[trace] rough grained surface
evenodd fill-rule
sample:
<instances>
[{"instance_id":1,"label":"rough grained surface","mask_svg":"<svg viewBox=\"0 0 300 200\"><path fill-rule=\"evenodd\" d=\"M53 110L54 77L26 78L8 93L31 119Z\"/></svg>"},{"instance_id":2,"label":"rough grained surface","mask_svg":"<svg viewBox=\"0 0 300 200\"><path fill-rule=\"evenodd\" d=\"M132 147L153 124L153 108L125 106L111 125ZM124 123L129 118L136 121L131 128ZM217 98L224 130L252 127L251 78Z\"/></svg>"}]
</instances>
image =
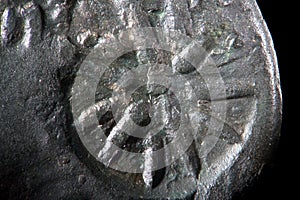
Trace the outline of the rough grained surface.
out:
<instances>
[{"instance_id":1,"label":"rough grained surface","mask_svg":"<svg viewBox=\"0 0 300 200\"><path fill-rule=\"evenodd\" d=\"M53 0L37 1L0 1L0 178L0 196L6 199L125 199L140 197L160 199L161 194L171 198L190 199L230 199L233 193L241 190L245 184L258 174L266 161L279 135L281 119L281 101L277 65L270 37L254 0L159 0L155 1L107 0ZM209 115L209 95L204 84L199 84L199 108L204 112L195 118L200 122L199 135L184 156L173 164L152 174L150 187L142 174L127 174L108 169L91 157L82 145L76 134L70 109L70 89L77 71L82 61L98 42L131 27L161 27L166 30L176 30L197 40L210 54L218 67L225 82L228 104L226 121L221 135L221 139L211 153L199 160L198 151ZM112 72L107 74L104 80L100 80L96 100L103 105L109 96L112 79L123 73L126 69L148 61L168 64L173 57L167 53L149 51L131 52L120 58L111 66ZM138 151L148 146L142 141L121 136L123 141L115 141L129 151ZM109 131L115 125L104 105L98 112L107 112L99 122ZM139 114L143 111L143 105L136 106L133 117L140 124L147 123L147 118L141 118ZM181 73L192 73L193 69L187 64L176 70ZM162 98L169 99L171 107L176 108L176 100L172 100L172 93L166 94ZM157 149L169 141L158 138L153 141ZM141 98L145 98L143 88L135 93L138 102ZM187 188L185 193L176 194L177 188ZM193 185L197 185L197 190L190 190ZM176 117L172 123L176 127Z\"/></svg>"}]
</instances>

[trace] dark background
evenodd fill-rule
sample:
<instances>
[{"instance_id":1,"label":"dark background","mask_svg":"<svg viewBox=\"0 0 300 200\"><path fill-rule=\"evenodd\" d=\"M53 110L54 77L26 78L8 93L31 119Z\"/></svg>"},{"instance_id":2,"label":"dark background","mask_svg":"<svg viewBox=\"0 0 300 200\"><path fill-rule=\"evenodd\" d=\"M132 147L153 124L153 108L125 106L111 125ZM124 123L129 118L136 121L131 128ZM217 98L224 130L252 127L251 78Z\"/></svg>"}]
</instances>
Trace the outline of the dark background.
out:
<instances>
[{"instance_id":1,"label":"dark background","mask_svg":"<svg viewBox=\"0 0 300 200\"><path fill-rule=\"evenodd\" d=\"M292 119L292 115L290 114L291 102L291 98L288 94L288 91L294 87L288 87L288 83L297 84L297 80L293 80L292 75L289 71L291 70L293 66L296 67L291 58L293 53L298 48L292 48L296 46L297 39L298 37L294 27L300 24L296 19L297 12L293 11L292 7L296 6L291 1L263 0L257 0L264 18L266 21L273 39L278 59L283 97L283 114L282 133L278 149L274 153L273 162L266 166L259 177L248 187L240 194L235 197L234 200L254 200L293 199L298 199L300 195L295 195L300 189L295 188L299 185L299 180L296 176L298 173L296 168L299 156L295 154L297 145L292 144L297 142L296 135L300 131L297 129L293 129L294 131L290 128ZM292 91L296 93L297 89Z\"/></svg>"}]
</instances>

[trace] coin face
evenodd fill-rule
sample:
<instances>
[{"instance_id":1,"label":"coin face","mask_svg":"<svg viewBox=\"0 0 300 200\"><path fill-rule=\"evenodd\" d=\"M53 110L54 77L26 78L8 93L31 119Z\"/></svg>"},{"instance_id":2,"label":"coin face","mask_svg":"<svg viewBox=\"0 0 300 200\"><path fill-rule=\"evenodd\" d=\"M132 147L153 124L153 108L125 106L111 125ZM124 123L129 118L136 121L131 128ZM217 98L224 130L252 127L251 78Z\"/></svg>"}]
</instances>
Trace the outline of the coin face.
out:
<instances>
[{"instance_id":1,"label":"coin face","mask_svg":"<svg viewBox=\"0 0 300 200\"><path fill-rule=\"evenodd\" d=\"M57 1L0 3L1 29L0 65L1 69L1 115L1 150L4 162L0 167L9 166L13 171L3 170L3 178L16 173L14 166L20 166L23 170L18 176L0 187L6 198L15 198L14 190L20 190L20 194L32 198L67 198L71 197L105 199L229 199L255 177L268 160L279 137L281 121L281 94L277 62L270 34L263 20L256 2L252 0L208 0L170 1L166 0L144 1ZM8 185L25 182L28 187L8 191Z\"/></svg>"}]
</instances>

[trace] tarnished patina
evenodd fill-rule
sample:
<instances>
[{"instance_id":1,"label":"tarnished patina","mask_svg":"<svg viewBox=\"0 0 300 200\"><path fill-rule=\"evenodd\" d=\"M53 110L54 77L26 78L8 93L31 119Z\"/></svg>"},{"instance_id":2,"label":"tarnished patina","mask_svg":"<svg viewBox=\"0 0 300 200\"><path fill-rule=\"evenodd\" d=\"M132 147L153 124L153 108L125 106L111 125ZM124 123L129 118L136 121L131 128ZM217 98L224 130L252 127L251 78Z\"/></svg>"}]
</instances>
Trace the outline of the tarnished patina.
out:
<instances>
[{"instance_id":1,"label":"tarnished patina","mask_svg":"<svg viewBox=\"0 0 300 200\"><path fill-rule=\"evenodd\" d=\"M277 62L272 40L255 0L142 0L138 1L124 0L73 0L21 1L0 1L0 4L0 167L0 196L6 199L196 199L231 199L233 194L240 191L257 175L268 160L279 137L281 122L281 94ZM93 153L83 134L95 133L86 125L86 118L93 112L101 129L108 139L104 141L104 146ZM183 145L190 133L192 137L187 149L176 144L181 156L169 162L175 148L160 155L159 162L166 162L155 169L153 153L171 143L180 127L184 127L179 134ZM112 143L125 151L142 155L140 164L142 170L130 171L132 163L121 169L118 163L123 156L108 153ZM108 64L99 77L93 70L104 64ZM110 61L100 60L112 52L118 56ZM211 66L212 73L197 68L203 62L203 66ZM90 100L85 97L92 99L95 105L92 109L84 104ZM95 79L94 87L90 86L88 76ZM155 36L144 37L152 31ZM151 44L141 45L144 41L151 41ZM142 43L129 46L137 41ZM95 136L96 143L101 140ZM148 125L155 127L147 130ZM97 58L97 53L104 54ZM144 130L146 134L139 135Z\"/></svg>"}]
</instances>

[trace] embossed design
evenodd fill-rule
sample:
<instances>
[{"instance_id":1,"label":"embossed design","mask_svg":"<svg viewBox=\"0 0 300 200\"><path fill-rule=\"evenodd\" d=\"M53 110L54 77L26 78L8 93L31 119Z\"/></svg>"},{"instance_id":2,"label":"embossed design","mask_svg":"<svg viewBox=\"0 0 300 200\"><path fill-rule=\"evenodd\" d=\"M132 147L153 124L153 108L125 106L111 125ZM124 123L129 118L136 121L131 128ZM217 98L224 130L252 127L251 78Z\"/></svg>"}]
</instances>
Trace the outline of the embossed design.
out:
<instances>
[{"instance_id":1,"label":"embossed design","mask_svg":"<svg viewBox=\"0 0 300 200\"><path fill-rule=\"evenodd\" d=\"M27 48L40 42L41 40L41 17L40 10L39 6L31 1L23 5L13 6L7 7L2 14L1 21L1 39L2 45L7 46L15 45L17 44L26 48Z\"/></svg>"},{"instance_id":2,"label":"embossed design","mask_svg":"<svg viewBox=\"0 0 300 200\"><path fill-rule=\"evenodd\" d=\"M208 199L229 198L233 190L240 189L250 176L246 173L256 173L264 161L259 159L267 154L276 137L280 123L280 89L275 57L267 31L253 0L153 0L25 0L5 0L0 2L0 48L1 82L4 86L3 91L8 95L0 95L2 108L7 111L7 101L17 102L9 111L22 110L7 120L5 112L0 112L1 118L7 124L22 119L20 123L31 123L31 119L23 120L23 111L28 110L25 115L35 120L32 127L20 141L32 149L36 147L35 155L28 154L34 165L39 162L33 171L41 173L33 180L28 180L26 170L26 183L46 183L41 187L30 188L34 190L33 200L36 195L47 199L48 191L52 199L76 198L77 194L86 199L123 199L132 198ZM76 73L82 61L95 49L102 46L127 28L148 27L162 28L165 35L177 31L199 42L206 50L215 63L224 81L226 98L211 99L205 80L190 63L163 51L154 51L155 47L151 46L147 49L137 49L120 57L111 65L98 84L98 89L91 96L94 107L84 109L81 119L92 112L96 113L96 123L110 139L109 143L131 153L142 153L141 161L147 166L139 173L123 173L106 167L87 152L87 148L78 138L78 131L74 130L74 122L68 107L77 97L69 93ZM189 95L195 95L194 107L187 112L191 121L199 126L193 136L194 141L188 150L173 163L158 170L153 169L154 152L172 142L172 130L176 130L180 121L181 109L175 95L171 91L153 84L138 89L123 103L130 106L125 108L126 116L122 124L110 104L111 92L118 89L117 80L122 79L126 72L140 65L166 65L176 75L185 77L187 81L177 81L191 83L194 91ZM135 124L145 127L162 116L169 126L162 130L149 140L131 135L121 131ZM212 136L206 138L210 119L224 125L218 139ZM227 114L225 119L216 114L210 114L214 105L226 102ZM117 164L123 156L117 152L113 154L106 154L112 164ZM22 147L7 155L13 161L24 153ZM150 104L157 104L156 113L148 109ZM5 137L3 148L14 142ZM87 87L78 96L82 96L92 88L86 83ZM203 146L214 146L214 148L203 152ZM93 137L91 142L101 142L101 138ZM56 155L64 160L62 164L57 163ZM159 74L151 77L162 77L157 82L167 79ZM79 103L83 105L90 99L84 99ZM13 198L20 198L19 194L11 194ZM162 158L168 157L171 152L167 152ZM130 166L131 162L125 162L126 166ZM79 183L80 189L73 186ZM29 169L28 177L33 174ZM198 56L193 55L186 51L186 55ZM85 75L94 76L93 72ZM54 163L54 167L50 162L50 158Z\"/></svg>"}]
</instances>

